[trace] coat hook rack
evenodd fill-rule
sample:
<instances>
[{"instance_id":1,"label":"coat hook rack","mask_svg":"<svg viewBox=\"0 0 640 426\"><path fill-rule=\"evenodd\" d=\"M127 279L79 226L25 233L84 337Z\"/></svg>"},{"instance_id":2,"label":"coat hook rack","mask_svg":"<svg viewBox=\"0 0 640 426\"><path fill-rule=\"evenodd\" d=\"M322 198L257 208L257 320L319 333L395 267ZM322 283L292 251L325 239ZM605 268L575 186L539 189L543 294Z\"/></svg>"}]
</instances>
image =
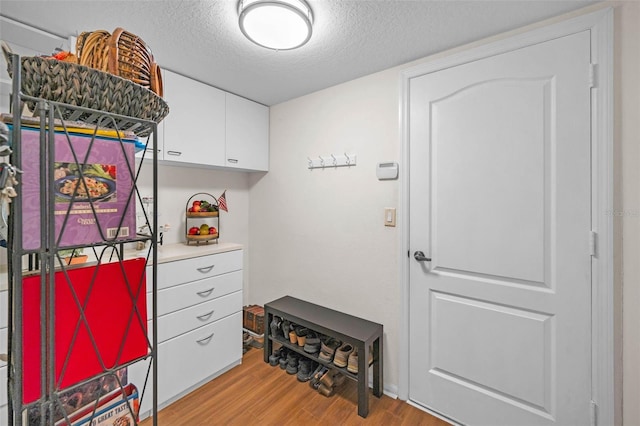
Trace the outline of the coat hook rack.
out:
<instances>
[{"instance_id":1,"label":"coat hook rack","mask_svg":"<svg viewBox=\"0 0 640 426\"><path fill-rule=\"evenodd\" d=\"M329 168L348 167L355 166L357 157L355 154L349 154L345 153L337 155L331 154L327 156L318 156L315 158L307 157L308 163L308 169L312 169L323 168L321 169Z\"/></svg>"}]
</instances>

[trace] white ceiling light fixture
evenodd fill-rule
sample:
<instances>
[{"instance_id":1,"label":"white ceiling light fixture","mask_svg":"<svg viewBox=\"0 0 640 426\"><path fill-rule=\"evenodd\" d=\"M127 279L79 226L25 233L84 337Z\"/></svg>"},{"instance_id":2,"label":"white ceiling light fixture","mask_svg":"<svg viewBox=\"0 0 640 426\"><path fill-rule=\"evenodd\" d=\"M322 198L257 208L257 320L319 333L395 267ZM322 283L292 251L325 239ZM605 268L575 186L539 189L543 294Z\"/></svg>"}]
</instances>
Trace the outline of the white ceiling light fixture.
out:
<instances>
[{"instance_id":1,"label":"white ceiling light fixture","mask_svg":"<svg viewBox=\"0 0 640 426\"><path fill-rule=\"evenodd\" d=\"M269 49L278 50L290 50L303 46L311 38L313 18L311 9L304 0L240 0L238 7L240 29L247 38L256 44Z\"/></svg>"}]
</instances>

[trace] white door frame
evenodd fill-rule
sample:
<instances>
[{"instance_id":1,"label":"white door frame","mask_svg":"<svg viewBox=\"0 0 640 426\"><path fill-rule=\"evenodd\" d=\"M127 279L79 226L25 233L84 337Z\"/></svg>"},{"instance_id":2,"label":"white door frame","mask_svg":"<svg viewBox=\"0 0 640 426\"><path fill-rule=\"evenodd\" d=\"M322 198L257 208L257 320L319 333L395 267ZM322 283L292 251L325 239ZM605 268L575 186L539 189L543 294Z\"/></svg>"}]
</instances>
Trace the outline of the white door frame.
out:
<instances>
[{"instance_id":1,"label":"white door frame","mask_svg":"<svg viewBox=\"0 0 640 426\"><path fill-rule=\"evenodd\" d=\"M597 416L598 424L614 424L615 412L614 389L614 327L613 232L613 108L613 9L609 7L586 8L591 12L578 12L569 18L543 26L536 24L533 29L516 30L514 35L423 63L403 71L401 75L401 106L402 157L403 163L401 181L400 205L402 209L399 223L401 237L400 270L402 314L400 320L401 324L398 397L409 401L409 261L409 127L408 122L409 80L415 77L578 32L591 30L591 61L593 65L594 87L592 95L592 223L597 236L592 271L592 397L594 403L592 416Z\"/></svg>"}]
</instances>

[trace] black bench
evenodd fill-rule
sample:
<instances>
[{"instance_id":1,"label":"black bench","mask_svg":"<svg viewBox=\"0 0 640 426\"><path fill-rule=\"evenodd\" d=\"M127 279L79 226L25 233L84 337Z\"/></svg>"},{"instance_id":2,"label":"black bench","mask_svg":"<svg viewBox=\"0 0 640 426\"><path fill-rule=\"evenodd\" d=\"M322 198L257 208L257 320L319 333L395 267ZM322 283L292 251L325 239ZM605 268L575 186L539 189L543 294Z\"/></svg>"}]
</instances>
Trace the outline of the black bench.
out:
<instances>
[{"instance_id":1,"label":"black bench","mask_svg":"<svg viewBox=\"0 0 640 426\"><path fill-rule=\"evenodd\" d=\"M321 306L288 296L265 304L265 328L268 336L265 340L264 353L264 361L268 363L273 350L273 342L277 342L319 363L337 370L358 382L358 414L362 417L366 417L369 411L368 398L369 379L368 372L368 351L372 347L373 365L373 394L377 397L381 397L383 393L383 326L379 324ZM320 360L317 355L309 354L296 345L292 345L289 340L272 336L270 325L275 315L323 334L328 335L352 345L358 352L358 373L354 374L343 368L336 367L333 363Z\"/></svg>"}]
</instances>

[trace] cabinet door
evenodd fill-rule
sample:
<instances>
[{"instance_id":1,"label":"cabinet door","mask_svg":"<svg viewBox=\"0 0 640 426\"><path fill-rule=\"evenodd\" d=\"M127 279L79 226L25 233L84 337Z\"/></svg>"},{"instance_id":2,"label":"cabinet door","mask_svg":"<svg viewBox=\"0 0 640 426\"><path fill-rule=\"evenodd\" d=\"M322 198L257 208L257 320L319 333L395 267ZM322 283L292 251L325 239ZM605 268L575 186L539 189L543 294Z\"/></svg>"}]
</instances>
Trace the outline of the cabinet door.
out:
<instances>
[{"instance_id":1,"label":"cabinet door","mask_svg":"<svg viewBox=\"0 0 640 426\"><path fill-rule=\"evenodd\" d=\"M157 129L157 144L158 160L163 160L164 158L164 120L158 124ZM146 138L142 138L141 142L147 143L146 154L144 149L135 154L136 158L143 158L143 154L145 160L153 160L153 141L152 137L149 137L148 143Z\"/></svg>"},{"instance_id":2,"label":"cabinet door","mask_svg":"<svg viewBox=\"0 0 640 426\"><path fill-rule=\"evenodd\" d=\"M225 166L240 169L260 171L268 171L269 163L269 109L265 106L232 94L226 93L226 151Z\"/></svg>"},{"instance_id":3,"label":"cabinet door","mask_svg":"<svg viewBox=\"0 0 640 426\"><path fill-rule=\"evenodd\" d=\"M168 115L164 120L164 160L184 163L223 166L225 157L225 92L215 88L166 70L163 73L164 98L169 105L170 111Z\"/></svg>"}]
</instances>

